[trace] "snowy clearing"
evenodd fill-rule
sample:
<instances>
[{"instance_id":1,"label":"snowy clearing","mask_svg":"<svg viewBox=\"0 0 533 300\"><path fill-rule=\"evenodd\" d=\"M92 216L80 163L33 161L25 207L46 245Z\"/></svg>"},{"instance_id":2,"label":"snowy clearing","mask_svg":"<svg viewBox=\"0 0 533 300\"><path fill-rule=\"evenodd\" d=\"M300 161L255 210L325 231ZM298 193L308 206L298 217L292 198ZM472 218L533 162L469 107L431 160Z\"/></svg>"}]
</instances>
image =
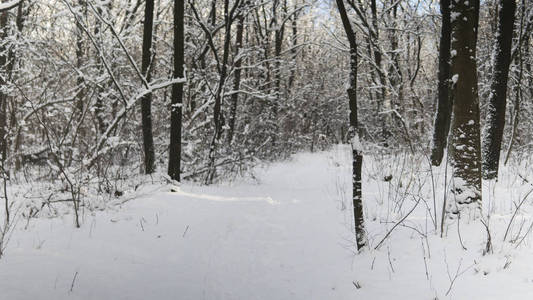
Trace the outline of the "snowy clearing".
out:
<instances>
[{"instance_id":1,"label":"snowy clearing","mask_svg":"<svg viewBox=\"0 0 533 300\"><path fill-rule=\"evenodd\" d=\"M389 229L418 203L407 194L419 189L419 194L430 198L431 184L427 163L409 156L364 160L364 194L366 220L372 249L356 255L351 227L349 147L343 146L327 152L297 155L292 160L256 170L257 182L246 180L209 187L185 184L176 192L170 192L171 186L147 186L139 197L110 210L84 214L82 227L75 230L71 216L31 219L26 229L26 220L20 218L0 265L0 287L3 299L397 299L510 299L528 299L533 282L530 234L520 243L502 243L503 234L513 212L511 200L521 199L528 187L506 175L496 188L487 186L485 195L494 210L490 225L495 254L482 255L486 238L482 224L461 224L459 228L466 251L461 248L456 220L447 220L447 236L444 240L434 234L428 211L419 200L417 207L377 250L373 249ZM528 215L519 213L510 231L511 239L522 239L531 223ZM441 174L435 169L435 181L442 181ZM393 174L392 181L383 181L382 176ZM436 189L438 202L441 206L442 192ZM416 171L417 178L408 175Z\"/></svg>"}]
</instances>

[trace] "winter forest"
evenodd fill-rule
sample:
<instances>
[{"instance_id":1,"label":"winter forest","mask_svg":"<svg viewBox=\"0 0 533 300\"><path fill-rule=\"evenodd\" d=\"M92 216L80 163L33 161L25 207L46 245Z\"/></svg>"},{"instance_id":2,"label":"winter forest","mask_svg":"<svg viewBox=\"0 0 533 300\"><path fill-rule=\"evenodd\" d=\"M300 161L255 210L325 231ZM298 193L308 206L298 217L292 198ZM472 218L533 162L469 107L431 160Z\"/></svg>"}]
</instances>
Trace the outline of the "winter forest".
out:
<instances>
[{"instance_id":1,"label":"winter forest","mask_svg":"<svg viewBox=\"0 0 533 300\"><path fill-rule=\"evenodd\" d=\"M533 284L533 42L533 0L10 0L0 1L0 299L531 299Z\"/></svg>"}]
</instances>

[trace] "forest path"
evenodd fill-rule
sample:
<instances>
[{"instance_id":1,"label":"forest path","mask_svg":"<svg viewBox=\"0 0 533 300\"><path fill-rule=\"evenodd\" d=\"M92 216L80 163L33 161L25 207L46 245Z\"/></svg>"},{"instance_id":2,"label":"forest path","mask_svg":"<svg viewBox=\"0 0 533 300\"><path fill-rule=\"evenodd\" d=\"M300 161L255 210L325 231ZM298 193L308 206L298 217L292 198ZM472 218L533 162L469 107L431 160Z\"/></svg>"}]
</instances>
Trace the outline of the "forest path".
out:
<instances>
[{"instance_id":1,"label":"forest path","mask_svg":"<svg viewBox=\"0 0 533 300\"><path fill-rule=\"evenodd\" d=\"M338 195L346 192L345 181L338 181L339 169L346 171L349 161L344 151L336 150L314 154L298 154L290 161L276 164L256 171L259 182L241 181L209 187L185 184L175 193L162 190L125 203L118 210L84 214L82 229L72 227L72 217L33 220L25 231L20 224L14 234L5 257L0 260L0 289L3 299L353 299L356 293L352 280L353 255L350 248L350 229Z\"/></svg>"}]
</instances>

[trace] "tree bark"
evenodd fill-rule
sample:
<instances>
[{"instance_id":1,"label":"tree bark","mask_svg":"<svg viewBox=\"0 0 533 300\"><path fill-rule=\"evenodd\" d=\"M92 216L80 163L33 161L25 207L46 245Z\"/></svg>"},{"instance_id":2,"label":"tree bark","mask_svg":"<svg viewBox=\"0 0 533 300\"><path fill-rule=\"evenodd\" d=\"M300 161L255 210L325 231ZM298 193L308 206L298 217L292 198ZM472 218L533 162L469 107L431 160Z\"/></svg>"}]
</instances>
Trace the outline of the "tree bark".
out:
<instances>
[{"instance_id":1,"label":"tree bark","mask_svg":"<svg viewBox=\"0 0 533 300\"><path fill-rule=\"evenodd\" d=\"M456 16L452 21L451 69L452 79L451 95L453 100L452 143L450 149L454 171L454 190L457 208L452 208L452 212L457 213L464 207L473 208L474 218L480 212L482 196L481 191L481 172L480 127L477 69L476 60L476 50L479 7L479 0L460 0L452 1L451 14Z\"/></svg>"},{"instance_id":2,"label":"tree bark","mask_svg":"<svg viewBox=\"0 0 533 300\"><path fill-rule=\"evenodd\" d=\"M152 174L155 170L155 154L152 129L152 115L151 111L152 93L147 93L141 100L142 128L143 137L144 157L145 174ZM154 0L146 0L145 9L143 35L142 60L142 73L148 82L150 81L150 69L152 54L151 48L152 48L153 13L154 7Z\"/></svg>"},{"instance_id":3,"label":"tree bark","mask_svg":"<svg viewBox=\"0 0 533 300\"><path fill-rule=\"evenodd\" d=\"M228 144L231 144L234 134L239 93L240 88L241 76L242 57L240 57L243 40L244 24L244 15L240 14L238 18L236 37L235 56L235 61L234 65L235 69L234 78L233 94L231 96L231 102L229 123L229 127L227 141L228 139Z\"/></svg>"},{"instance_id":4,"label":"tree bark","mask_svg":"<svg viewBox=\"0 0 533 300\"><path fill-rule=\"evenodd\" d=\"M7 157L8 140L7 135L7 117L8 95L2 91L0 91L0 166L5 170L4 164ZM0 29L2 29L2 33L1 36L2 40L6 40L8 33L7 25L8 17L8 12L0 12ZM5 66L8 62L6 47L2 45L0 48L0 66ZM0 77L0 86L5 86L7 83L4 77Z\"/></svg>"},{"instance_id":5,"label":"tree bark","mask_svg":"<svg viewBox=\"0 0 533 300\"><path fill-rule=\"evenodd\" d=\"M451 98L449 93L450 67L451 26L450 7L450 0L441 0L440 4L442 17L439 56L438 87L437 108L435 117L431 153L431 161L434 166L438 166L441 164L445 148L446 148L450 125L452 108Z\"/></svg>"},{"instance_id":6,"label":"tree bark","mask_svg":"<svg viewBox=\"0 0 533 300\"><path fill-rule=\"evenodd\" d=\"M107 126L104 117L104 113L105 111L103 97L99 94L103 91L100 88L94 105L94 112L96 120L97 130L100 136L103 134ZM96 17L95 22L94 35L96 39L101 44L103 40L101 36L102 28L102 23L100 19ZM103 66L102 64L98 64L98 73L102 72ZM98 14L102 15L103 11L99 5L97 9ZM111 1L108 7L106 7L106 11L110 11ZM82 32L81 27L79 30ZM95 51L95 52L97 56L97 51Z\"/></svg>"},{"instance_id":7,"label":"tree bark","mask_svg":"<svg viewBox=\"0 0 533 300\"><path fill-rule=\"evenodd\" d=\"M275 29L274 34L274 93L275 99L272 108L272 122L273 126L272 141L272 145L275 149L278 143L278 135L280 135L279 129L280 127L278 116L280 108L281 96L281 54L283 43L285 27L285 22L284 20L286 13L284 9L278 21L277 11L279 4L279 0L274 0L273 9L273 15L272 24ZM286 1L284 1L285 6L284 7L286 10Z\"/></svg>"},{"instance_id":8,"label":"tree bark","mask_svg":"<svg viewBox=\"0 0 533 300\"><path fill-rule=\"evenodd\" d=\"M169 157L168 174L172 180L180 181L181 155L181 142L182 120L183 87L183 83L176 83L172 85L171 106L171 125L170 134ZM184 0L174 0L174 7L174 71L173 78L184 78Z\"/></svg>"},{"instance_id":9,"label":"tree bark","mask_svg":"<svg viewBox=\"0 0 533 300\"><path fill-rule=\"evenodd\" d=\"M293 65L290 71L290 74L287 86L289 94L290 93L294 83L296 72L297 49L298 41L298 25L297 21L298 17L298 12L295 12L292 16L291 24L292 32L292 47L290 51L291 53L291 58ZM297 5L295 2L294 6L294 10L296 11L297 9Z\"/></svg>"},{"instance_id":10,"label":"tree bark","mask_svg":"<svg viewBox=\"0 0 533 300\"><path fill-rule=\"evenodd\" d=\"M483 175L485 179L490 179L497 178L500 154L503 132L505 124L506 102L508 76L511 59L511 49L516 7L516 2L508 0L499 0L499 6L498 27L496 37L497 41L494 50L494 67L491 81L491 85L483 145Z\"/></svg>"},{"instance_id":11,"label":"tree bark","mask_svg":"<svg viewBox=\"0 0 533 300\"><path fill-rule=\"evenodd\" d=\"M348 17L346 11L343 0L336 0L337 6L350 47L350 74L349 87L347 91L349 99L349 104L350 116L349 114L350 126L349 133L351 141L352 151L352 197L354 216L354 223L357 247L359 250L367 245L367 241L364 223L362 196L362 178L361 173L363 156L358 134L357 105L357 49L356 36Z\"/></svg>"},{"instance_id":12,"label":"tree bark","mask_svg":"<svg viewBox=\"0 0 533 300\"><path fill-rule=\"evenodd\" d=\"M82 115L84 104L84 79L82 74L80 70L84 64L84 52L83 35L83 31L81 27L82 26L79 22L75 22L77 23L76 33L76 52L75 50L76 58L76 67L79 72L76 79L78 91L76 97L77 98L76 103L76 108L78 111L78 115ZM87 5L84 0L79 0L78 3L79 7L82 11L85 16L87 15Z\"/></svg>"},{"instance_id":13,"label":"tree bark","mask_svg":"<svg viewBox=\"0 0 533 300\"><path fill-rule=\"evenodd\" d=\"M205 183L208 184L212 183L216 173L216 166L215 162L216 158L216 146L221 137L224 123L222 112L223 93L227 76L227 65L229 57L230 44L231 40L231 31L232 23L234 19L233 15L239 5L239 1L236 0L233 7L230 12L229 4L229 0L224 0L225 35L224 40L222 61L219 66L219 81L216 92L214 96L214 108L213 112L214 130L214 135L211 142L208 156L209 164L209 170L207 173ZM216 48L211 50L216 51Z\"/></svg>"}]
</instances>

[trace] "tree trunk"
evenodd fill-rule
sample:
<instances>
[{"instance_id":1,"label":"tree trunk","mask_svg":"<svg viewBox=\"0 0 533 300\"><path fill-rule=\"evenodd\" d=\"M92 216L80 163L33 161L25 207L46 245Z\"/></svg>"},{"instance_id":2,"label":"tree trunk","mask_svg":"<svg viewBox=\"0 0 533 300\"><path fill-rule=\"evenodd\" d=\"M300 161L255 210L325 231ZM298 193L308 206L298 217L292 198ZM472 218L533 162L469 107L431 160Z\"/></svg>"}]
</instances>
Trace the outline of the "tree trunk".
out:
<instances>
[{"instance_id":1,"label":"tree trunk","mask_svg":"<svg viewBox=\"0 0 533 300\"><path fill-rule=\"evenodd\" d=\"M363 156L358 134L357 105L357 49L356 36L347 15L343 0L336 0L338 9L350 46L350 76L349 87L347 91L349 97L350 123L349 135L350 135L352 150L352 184L353 190L352 198L354 214L354 222L357 248L360 249L367 245L367 241L364 223L363 207L362 200L362 182L361 173Z\"/></svg>"},{"instance_id":2,"label":"tree trunk","mask_svg":"<svg viewBox=\"0 0 533 300\"><path fill-rule=\"evenodd\" d=\"M453 101L452 142L450 149L454 171L454 192L458 210L452 208L452 212L458 213L463 206L473 209L474 217L480 212L482 196L481 191L481 162L480 139L480 125L477 70L476 61L476 49L479 7L479 0L473 1L461 0L457 2L452 0L451 14L456 16L452 22L451 70L452 85L451 94Z\"/></svg>"},{"instance_id":3,"label":"tree trunk","mask_svg":"<svg viewBox=\"0 0 533 300\"><path fill-rule=\"evenodd\" d=\"M280 134L280 125L278 116L280 108L281 100L281 55L283 43L285 27L285 23L284 19L286 16L286 1L284 1L284 7L282 8L283 12L278 21L277 14L277 8L279 4L279 0L274 0L273 15L273 25L275 29L274 36L274 81L274 85L275 99L272 108L273 119L272 117L273 126L272 145L275 151L276 147L278 143L278 137Z\"/></svg>"},{"instance_id":4,"label":"tree trunk","mask_svg":"<svg viewBox=\"0 0 533 300\"><path fill-rule=\"evenodd\" d=\"M183 87L183 83L175 83L172 87L171 104L171 122L170 137L168 174L173 180L180 181L181 155L181 142L182 120ZM184 0L174 0L174 56L174 78L183 78L184 68Z\"/></svg>"},{"instance_id":5,"label":"tree trunk","mask_svg":"<svg viewBox=\"0 0 533 300\"><path fill-rule=\"evenodd\" d=\"M29 8L23 11L23 2L17 7L17 15L16 19L17 35L18 33L17 39L20 39L24 25L25 19L29 12ZM19 131L14 138L14 148L13 150L15 154L17 154L19 151L22 139ZM11 77L15 63L16 55L15 50L11 50L10 55L9 74ZM17 124L16 115L16 111L15 107L17 106L13 102L12 123L14 128ZM15 158L15 170L20 170L22 163L19 155L16 155Z\"/></svg>"},{"instance_id":6,"label":"tree trunk","mask_svg":"<svg viewBox=\"0 0 533 300\"><path fill-rule=\"evenodd\" d=\"M78 71L78 74L76 79L77 85L76 106L78 117L82 114L84 107L84 79L82 74L81 69L84 64L84 53L83 34L82 25L77 21L76 36L76 48L75 52L76 56L76 67ZM80 0L78 2L79 7L82 11L85 16L87 15L87 10L86 1Z\"/></svg>"},{"instance_id":7,"label":"tree trunk","mask_svg":"<svg viewBox=\"0 0 533 300\"><path fill-rule=\"evenodd\" d=\"M142 128L143 138L144 156L145 174L152 174L155 170L155 154L152 129L152 116L151 111L152 93L147 93L141 100ZM152 45L153 14L154 6L154 0L146 0L145 7L144 25L143 32L142 63L142 73L148 82L150 81L150 69L152 53L151 51Z\"/></svg>"},{"instance_id":8,"label":"tree trunk","mask_svg":"<svg viewBox=\"0 0 533 300\"><path fill-rule=\"evenodd\" d=\"M230 16L229 4L229 0L224 0L224 7L225 33L223 49L223 57L219 69L219 81L216 92L214 96L214 108L213 112L214 128L214 135L211 142L208 156L209 162L209 170L207 173L205 183L208 184L212 183L216 173L216 166L215 162L216 158L216 150L217 142L219 141L222 134L224 120L223 119L222 110L223 92L227 75L227 63L229 58L229 54L231 38L231 27L234 16ZM213 51L217 51L214 48Z\"/></svg>"},{"instance_id":9,"label":"tree trunk","mask_svg":"<svg viewBox=\"0 0 533 300\"><path fill-rule=\"evenodd\" d=\"M370 3L372 28L369 31L368 40L373 53L368 53L374 56L374 75L377 79L378 86L375 90L380 92L376 92L377 102L377 112L381 125L381 139L385 147L389 146L387 141L390 136L388 115L381 112L388 106L387 100L386 77L382 69L382 59L383 55L380 48L380 29L378 23L378 13L376 0L371 0Z\"/></svg>"},{"instance_id":10,"label":"tree trunk","mask_svg":"<svg viewBox=\"0 0 533 300\"><path fill-rule=\"evenodd\" d=\"M290 53L291 51L291 59L293 64L291 70L290 69L290 74L287 85L288 93L290 93L294 83L296 72L297 49L298 41L298 25L297 21L298 17L298 13L299 12L294 12L292 16L291 26L292 28L292 47ZM297 9L297 5L295 2L294 6L294 10L296 11Z\"/></svg>"},{"instance_id":11,"label":"tree trunk","mask_svg":"<svg viewBox=\"0 0 533 300\"><path fill-rule=\"evenodd\" d=\"M7 175L7 168L5 165L5 160L7 159L8 147L8 121L7 123L8 113L7 109L8 105L8 95L4 92L0 90L0 171L4 171ZM0 66L6 66L6 74L4 76L0 76L0 89L7 85L7 80L10 80L13 72L15 55L11 48L8 52L4 43L0 48ZM0 11L0 29L1 33L0 38L4 41L8 38L9 31L7 27L8 23L8 11L6 10ZM18 6L16 21L16 25L19 35L23 27L24 18L23 14L21 1ZM12 7L8 9L14 8Z\"/></svg>"},{"instance_id":12,"label":"tree trunk","mask_svg":"<svg viewBox=\"0 0 533 300\"><path fill-rule=\"evenodd\" d=\"M487 122L485 128L483 146L483 175L485 179L492 179L498 177L498 169L503 132L505 124L506 102L507 87L509 67L511 60L511 48L516 6L516 1L500 0L499 5L498 27L496 36L497 40L494 51L494 69L492 74L491 85L487 115Z\"/></svg>"},{"instance_id":13,"label":"tree trunk","mask_svg":"<svg viewBox=\"0 0 533 300\"><path fill-rule=\"evenodd\" d=\"M102 89L99 89L95 102L94 107L94 112L96 120L97 130L100 135L104 134L106 128L107 128L108 124L106 124L104 117L104 113L105 111L103 98L100 94L102 91ZM95 21L94 36L101 44L103 40L101 36L102 30L102 23L99 18L96 18ZM99 64L97 68L99 75L103 70L103 65ZM98 14L102 15L103 11L99 5L97 9ZM109 12L112 8L108 7L105 9ZM109 2L109 6L111 5ZM97 50L96 53L97 56Z\"/></svg>"},{"instance_id":14,"label":"tree trunk","mask_svg":"<svg viewBox=\"0 0 533 300\"><path fill-rule=\"evenodd\" d=\"M8 140L7 137L7 108L8 104L7 101L8 97L7 94L0 90L0 166L5 169L4 163L7 157ZM7 30L8 12L0 12L0 28L2 31L1 39L4 40L7 38L8 28ZM0 48L0 66L5 66L7 63L7 52L3 44ZM6 81L4 77L0 77L0 87L7 85Z\"/></svg>"},{"instance_id":15,"label":"tree trunk","mask_svg":"<svg viewBox=\"0 0 533 300\"><path fill-rule=\"evenodd\" d=\"M236 36L235 57L235 70L233 92L231 96L231 102L229 124L229 128L227 140L229 145L232 142L235 128L236 115L238 103L238 99L241 79L241 75L242 57L240 57L243 40L244 24L244 15L240 15L238 20Z\"/></svg>"},{"instance_id":16,"label":"tree trunk","mask_svg":"<svg viewBox=\"0 0 533 300\"><path fill-rule=\"evenodd\" d=\"M442 16L442 23L440 40L439 59L438 84L438 97L431 151L431 161L434 166L438 166L441 164L445 148L446 148L449 131L452 108L451 98L449 93L450 67L451 26L450 9L450 0L441 0L440 4Z\"/></svg>"}]
</instances>

